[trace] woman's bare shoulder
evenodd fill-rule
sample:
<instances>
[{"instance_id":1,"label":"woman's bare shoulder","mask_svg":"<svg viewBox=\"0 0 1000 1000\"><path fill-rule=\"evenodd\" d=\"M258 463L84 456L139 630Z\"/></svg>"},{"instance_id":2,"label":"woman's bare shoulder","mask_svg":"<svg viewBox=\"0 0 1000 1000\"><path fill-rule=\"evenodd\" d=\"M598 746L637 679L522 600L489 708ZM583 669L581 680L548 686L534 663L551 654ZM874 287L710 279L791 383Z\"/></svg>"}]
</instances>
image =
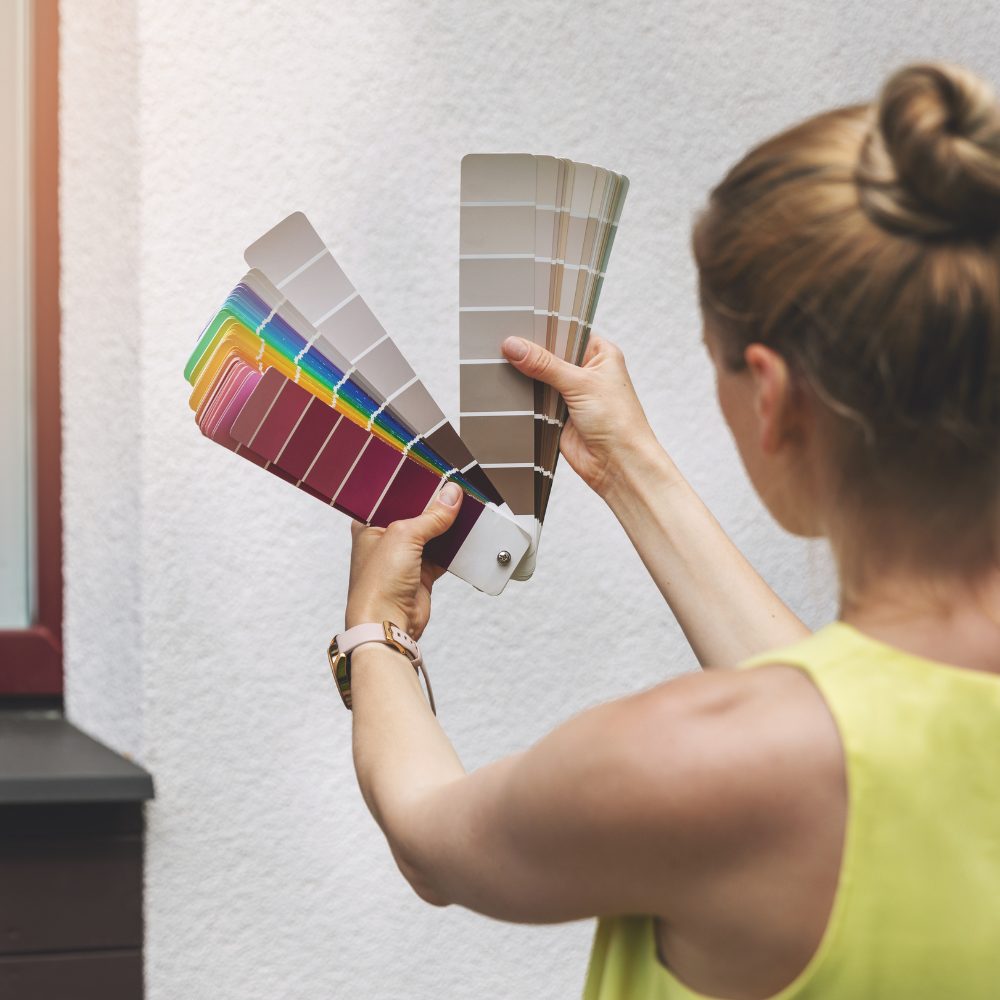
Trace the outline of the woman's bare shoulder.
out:
<instances>
[{"instance_id":1,"label":"woman's bare shoulder","mask_svg":"<svg viewBox=\"0 0 1000 1000\"><path fill-rule=\"evenodd\" d=\"M630 756L636 761L658 762L659 767L636 765L636 776L652 791L662 789L674 819L703 847L705 836L723 839L737 835L745 848L757 837L769 846L796 833L843 792L845 764L837 730L823 697L805 672L781 663L740 670L686 674L643 691L625 711L632 719L618 730L631 738ZM657 784L657 772L670 774L670 782Z\"/></svg>"},{"instance_id":2,"label":"woman's bare shoulder","mask_svg":"<svg viewBox=\"0 0 1000 1000\"><path fill-rule=\"evenodd\" d=\"M635 696L634 709L637 715L662 716L662 722L684 727L686 738L726 745L743 740L750 746L768 747L776 744L801 743L800 749L814 748L819 756L839 757L840 748L832 718L821 693L806 673L796 667L774 662L748 669L701 671L685 674L661 683Z\"/></svg>"}]
</instances>

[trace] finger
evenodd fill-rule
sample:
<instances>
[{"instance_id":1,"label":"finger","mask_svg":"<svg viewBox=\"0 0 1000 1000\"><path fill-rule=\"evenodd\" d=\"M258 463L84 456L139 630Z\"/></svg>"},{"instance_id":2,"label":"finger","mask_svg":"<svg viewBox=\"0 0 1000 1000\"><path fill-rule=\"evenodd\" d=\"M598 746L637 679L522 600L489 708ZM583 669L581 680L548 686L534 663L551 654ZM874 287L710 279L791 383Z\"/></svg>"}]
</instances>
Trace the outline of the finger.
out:
<instances>
[{"instance_id":1,"label":"finger","mask_svg":"<svg viewBox=\"0 0 1000 1000\"><path fill-rule=\"evenodd\" d=\"M579 382L581 375L578 367L556 356L540 346L518 337L509 337L501 344L504 355L517 370L530 377L552 386L559 392L564 393L576 386Z\"/></svg>"},{"instance_id":2,"label":"finger","mask_svg":"<svg viewBox=\"0 0 1000 1000\"><path fill-rule=\"evenodd\" d=\"M606 338L595 335L591 335L584 358L583 364L586 365L599 357L606 359L624 362L621 350L616 343Z\"/></svg>"},{"instance_id":3,"label":"finger","mask_svg":"<svg viewBox=\"0 0 1000 1000\"><path fill-rule=\"evenodd\" d=\"M352 539L356 541L360 534L364 532L367 526L362 522L355 520L351 520L351 527Z\"/></svg>"},{"instance_id":4,"label":"finger","mask_svg":"<svg viewBox=\"0 0 1000 1000\"><path fill-rule=\"evenodd\" d=\"M429 540L442 534L454 523L463 499L463 491L457 484L450 482L445 485L423 513L417 517L402 521L396 523L415 541L422 546Z\"/></svg>"},{"instance_id":5,"label":"finger","mask_svg":"<svg viewBox=\"0 0 1000 1000\"><path fill-rule=\"evenodd\" d=\"M592 335L588 341L582 361L583 366L588 365L601 351L603 343L602 338Z\"/></svg>"}]
</instances>

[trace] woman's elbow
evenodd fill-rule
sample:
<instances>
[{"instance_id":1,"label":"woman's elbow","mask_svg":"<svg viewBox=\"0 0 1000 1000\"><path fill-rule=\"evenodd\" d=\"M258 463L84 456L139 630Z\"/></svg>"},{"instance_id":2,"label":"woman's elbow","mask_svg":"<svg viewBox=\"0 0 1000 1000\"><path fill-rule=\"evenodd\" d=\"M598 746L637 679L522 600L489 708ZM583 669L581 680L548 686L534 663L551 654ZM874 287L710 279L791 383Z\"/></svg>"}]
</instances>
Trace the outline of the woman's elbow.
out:
<instances>
[{"instance_id":1,"label":"woman's elbow","mask_svg":"<svg viewBox=\"0 0 1000 1000\"><path fill-rule=\"evenodd\" d=\"M410 877L408 880L415 893L425 902L437 907L446 907L452 905L452 901L441 892L427 883L419 879Z\"/></svg>"},{"instance_id":2,"label":"woman's elbow","mask_svg":"<svg viewBox=\"0 0 1000 1000\"><path fill-rule=\"evenodd\" d=\"M449 906L453 902L444 891L442 887L436 883L422 867L405 857L402 852L394 848L392 852L398 867L403 876L420 899L434 906L441 907Z\"/></svg>"}]
</instances>

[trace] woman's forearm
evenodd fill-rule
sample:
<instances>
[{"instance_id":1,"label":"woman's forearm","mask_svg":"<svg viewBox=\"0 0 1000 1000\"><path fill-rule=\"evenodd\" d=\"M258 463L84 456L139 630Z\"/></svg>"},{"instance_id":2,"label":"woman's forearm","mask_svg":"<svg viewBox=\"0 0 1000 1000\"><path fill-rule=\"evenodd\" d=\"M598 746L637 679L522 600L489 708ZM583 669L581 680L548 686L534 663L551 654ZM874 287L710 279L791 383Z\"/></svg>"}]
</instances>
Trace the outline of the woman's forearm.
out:
<instances>
[{"instance_id":1,"label":"woman's forearm","mask_svg":"<svg viewBox=\"0 0 1000 1000\"><path fill-rule=\"evenodd\" d=\"M605 497L676 617L697 658L704 667L730 667L749 656L789 643L808 635L808 629L778 597L735 546L659 444L653 438L631 455Z\"/></svg>"},{"instance_id":2,"label":"woman's forearm","mask_svg":"<svg viewBox=\"0 0 1000 1000\"><path fill-rule=\"evenodd\" d=\"M731 542L656 441L639 401L620 350L599 336L590 339L582 366L575 366L532 343L513 336L502 343L505 357L519 372L550 385L562 395L570 412L560 442L560 452L577 473L609 503L677 618L702 665L732 666L745 657L802 637L809 632L770 589Z\"/></svg>"},{"instance_id":3,"label":"woman's forearm","mask_svg":"<svg viewBox=\"0 0 1000 1000\"><path fill-rule=\"evenodd\" d=\"M465 771L453 747L430 709L416 673L401 654L384 645L372 643L358 648L352 655L353 754L358 779L364 799L383 831L404 874L413 881L416 860L413 846L407 840L407 813L422 796L463 775Z\"/></svg>"}]
</instances>

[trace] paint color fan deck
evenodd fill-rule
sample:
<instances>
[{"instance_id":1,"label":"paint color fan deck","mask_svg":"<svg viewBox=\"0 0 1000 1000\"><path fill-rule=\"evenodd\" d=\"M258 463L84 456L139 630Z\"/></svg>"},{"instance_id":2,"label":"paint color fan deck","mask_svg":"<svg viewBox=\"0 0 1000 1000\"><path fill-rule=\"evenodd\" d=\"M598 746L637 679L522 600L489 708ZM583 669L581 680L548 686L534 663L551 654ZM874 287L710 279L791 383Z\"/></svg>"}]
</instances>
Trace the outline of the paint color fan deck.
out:
<instances>
[{"instance_id":1,"label":"paint color fan deck","mask_svg":"<svg viewBox=\"0 0 1000 1000\"><path fill-rule=\"evenodd\" d=\"M563 400L554 391L521 375L502 357L500 346L506 337L514 334L543 346L565 360L582 363L628 187L628 178L605 169L554 157L519 154L469 154L462 160L460 243L460 433L511 510L533 539L528 554L513 576L518 579L530 577L559 452L559 440L566 416Z\"/></svg>"},{"instance_id":2,"label":"paint color fan deck","mask_svg":"<svg viewBox=\"0 0 1000 1000\"><path fill-rule=\"evenodd\" d=\"M198 426L207 437L356 520L379 526L418 515L449 480L460 485L466 496L454 527L426 547L425 556L488 594L499 594L510 579L531 576L566 412L559 396L521 376L501 356L499 346L508 335L521 335L581 363L628 183L621 175L552 157L501 154L466 156L462 165L460 273L460 431L448 420L303 213L290 215L248 248L245 257L249 269L202 332L185 369Z\"/></svg>"}]
</instances>

